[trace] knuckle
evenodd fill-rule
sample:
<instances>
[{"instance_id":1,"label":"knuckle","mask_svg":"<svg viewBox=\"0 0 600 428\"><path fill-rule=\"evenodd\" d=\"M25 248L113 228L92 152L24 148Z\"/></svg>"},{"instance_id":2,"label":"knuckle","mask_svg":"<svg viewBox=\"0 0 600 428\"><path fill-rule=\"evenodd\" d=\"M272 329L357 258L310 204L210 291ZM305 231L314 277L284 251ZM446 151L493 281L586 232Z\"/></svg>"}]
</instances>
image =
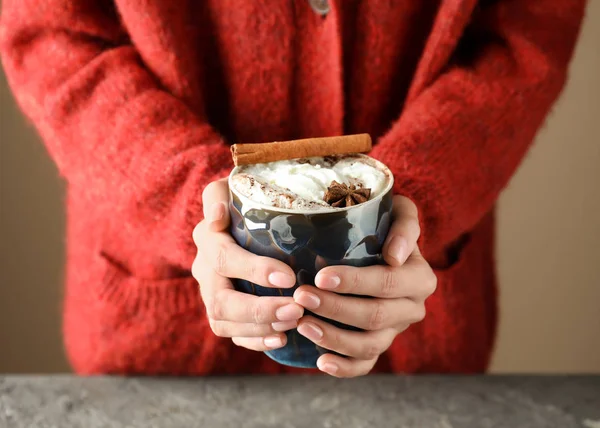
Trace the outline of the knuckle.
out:
<instances>
[{"instance_id":1,"label":"knuckle","mask_svg":"<svg viewBox=\"0 0 600 428\"><path fill-rule=\"evenodd\" d=\"M418 237L421 235L421 228L419 220L417 216L412 216L410 220L409 227L412 229L415 236Z\"/></svg>"},{"instance_id":2,"label":"knuckle","mask_svg":"<svg viewBox=\"0 0 600 428\"><path fill-rule=\"evenodd\" d=\"M199 281L199 262L198 257L196 257L193 262L191 268L191 273L194 278L198 281Z\"/></svg>"},{"instance_id":3,"label":"knuckle","mask_svg":"<svg viewBox=\"0 0 600 428\"><path fill-rule=\"evenodd\" d=\"M365 367L360 368L358 371L357 376L365 376L369 374L373 368L376 361L373 361L373 364Z\"/></svg>"},{"instance_id":4,"label":"knuckle","mask_svg":"<svg viewBox=\"0 0 600 428\"><path fill-rule=\"evenodd\" d=\"M369 318L368 323L368 330L378 330L382 329L385 324L385 320L386 316L385 309L383 302L375 302L374 308Z\"/></svg>"},{"instance_id":5,"label":"knuckle","mask_svg":"<svg viewBox=\"0 0 600 428\"><path fill-rule=\"evenodd\" d=\"M199 222L194 228L192 234L192 236L194 243L198 249L200 248L200 244L201 240L200 235L201 237L201 229L203 225L203 222Z\"/></svg>"},{"instance_id":6,"label":"knuckle","mask_svg":"<svg viewBox=\"0 0 600 428\"><path fill-rule=\"evenodd\" d=\"M393 297L396 287L396 276L393 270L389 269L386 269L383 274L381 288L381 297L386 298Z\"/></svg>"},{"instance_id":7,"label":"knuckle","mask_svg":"<svg viewBox=\"0 0 600 428\"><path fill-rule=\"evenodd\" d=\"M426 315L426 309L424 304L420 304L415 308L413 319L414 323L417 323L423 321Z\"/></svg>"},{"instance_id":8,"label":"knuckle","mask_svg":"<svg viewBox=\"0 0 600 428\"><path fill-rule=\"evenodd\" d=\"M341 332L336 329L335 329L330 333L326 336L327 346L328 346L332 348L339 349L340 346L343 342L343 340ZM323 340L323 344L325 344L325 341ZM324 338L325 340L325 335Z\"/></svg>"},{"instance_id":9,"label":"knuckle","mask_svg":"<svg viewBox=\"0 0 600 428\"><path fill-rule=\"evenodd\" d=\"M437 288L438 279L434 272L430 269L429 273L428 274L425 286L426 297L428 297L433 294L434 294Z\"/></svg>"},{"instance_id":10,"label":"knuckle","mask_svg":"<svg viewBox=\"0 0 600 428\"><path fill-rule=\"evenodd\" d=\"M210 300L208 297L204 298L204 303L206 311L206 316L210 319L214 320L215 319L214 308L214 298L210 298Z\"/></svg>"},{"instance_id":11,"label":"knuckle","mask_svg":"<svg viewBox=\"0 0 600 428\"><path fill-rule=\"evenodd\" d=\"M262 324L266 322L266 313L263 307L260 303L260 302L255 303L251 308L251 316L255 324Z\"/></svg>"},{"instance_id":12,"label":"knuckle","mask_svg":"<svg viewBox=\"0 0 600 428\"><path fill-rule=\"evenodd\" d=\"M331 303L331 317L335 319L336 319L342 314L344 309L344 305L341 298L334 298L337 296L332 296Z\"/></svg>"},{"instance_id":13,"label":"knuckle","mask_svg":"<svg viewBox=\"0 0 600 428\"><path fill-rule=\"evenodd\" d=\"M227 257L228 245L224 243L220 243L215 250L214 269L217 274L224 276L227 268Z\"/></svg>"},{"instance_id":14,"label":"knuckle","mask_svg":"<svg viewBox=\"0 0 600 428\"><path fill-rule=\"evenodd\" d=\"M258 263L246 263L245 266L246 274L245 278L251 281L256 283L261 281L257 281L258 267Z\"/></svg>"},{"instance_id":15,"label":"knuckle","mask_svg":"<svg viewBox=\"0 0 600 428\"><path fill-rule=\"evenodd\" d=\"M191 273L193 277L194 277L201 287L202 287L201 279L202 277L202 262L200 258L196 257L192 265L191 269Z\"/></svg>"},{"instance_id":16,"label":"knuckle","mask_svg":"<svg viewBox=\"0 0 600 428\"><path fill-rule=\"evenodd\" d=\"M267 334L277 333L270 325L266 325L252 324L252 335L256 337L260 336L269 335Z\"/></svg>"},{"instance_id":17,"label":"knuckle","mask_svg":"<svg viewBox=\"0 0 600 428\"><path fill-rule=\"evenodd\" d=\"M214 334L219 337L223 337L223 333L222 324L218 322L213 319L209 319L209 324Z\"/></svg>"},{"instance_id":18,"label":"knuckle","mask_svg":"<svg viewBox=\"0 0 600 428\"><path fill-rule=\"evenodd\" d=\"M350 290L347 291L352 291L357 290L360 288L361 282L361 273L360 269L356 268L354 268L350 276L350 282L349 280Z\"/></svg>"},{"instance_id":19,"label":"knuckle","mask_svg":"<svg viewBox=\"0 0 600 428\"><path fill-rule=\"evenodd\" d=\"M224 308L222 301L219 297L219 293L212 298L210 303L207 307L208 313L210 318L214 320L223 320L225 315Z\"/></svg>"},{"instance_id":20,"label":"knuckle","mask_svg":"<svg viewBox=\"0 0 600 428\"><path fill-rule=\"evenodd\" d=\"M367 344L363 350L362 354L363 358L367 360L371 360L376 358L380 356L383 352L382 348L380 345L376 344Z\"/></svg>"},{"instance_id":21,"label":"knuckle","mask_svg":"<svg viewBox=\"0 0 600 428\"><path fill-rule=\"evenodd\" d=\"M399 334L407 330L410 326L410 324L408 323L401 323L401 324L395 327L395 331Z\"/></svg>"}]
</instances>

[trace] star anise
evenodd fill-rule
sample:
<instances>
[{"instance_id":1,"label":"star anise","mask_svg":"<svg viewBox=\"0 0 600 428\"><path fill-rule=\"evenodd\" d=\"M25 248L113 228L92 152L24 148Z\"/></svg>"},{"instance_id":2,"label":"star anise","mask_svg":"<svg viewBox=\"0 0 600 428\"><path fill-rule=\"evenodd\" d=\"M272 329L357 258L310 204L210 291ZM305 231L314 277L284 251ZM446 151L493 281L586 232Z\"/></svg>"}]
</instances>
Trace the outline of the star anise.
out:
<instances>
[{"instance_id":1,"label":"star anise","mask_svg":"<svg viewBox=\"0 0 600 428\"><path fill-rule=\"evenodd\" d=\"M356 205L368 201L372 190L368 188L358 187L354 185L349 186L344 183L339 183L334 180L330 185L325 193L324 200L333 207L341 208Z\"/></svg>"}]
</instances>

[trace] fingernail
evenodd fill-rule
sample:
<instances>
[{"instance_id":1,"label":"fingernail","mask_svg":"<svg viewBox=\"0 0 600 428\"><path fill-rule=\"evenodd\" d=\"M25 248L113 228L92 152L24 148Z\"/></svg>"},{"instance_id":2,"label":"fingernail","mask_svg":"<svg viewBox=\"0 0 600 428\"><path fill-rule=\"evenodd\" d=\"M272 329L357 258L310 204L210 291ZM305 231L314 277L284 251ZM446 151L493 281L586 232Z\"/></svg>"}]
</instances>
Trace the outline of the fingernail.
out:
<instances>
[{"instance_id":1,"label":"fingernail","mask_svg":"<svg viewBox=\"0 0 600 428\"><path fill-rule=\"evenodd\" d=\"M298 332L312 341L319 341L323 337L323 333L322 329L315 324L307 322L298 326Z\"/></svg>"},{"instance_id":2,"label":"fingernail","mask_svg":"<svg viewBox=\"0 0 600 428\"><path fill-rule=\"evenodd\" d=\"M402 265L406 260L408 256L408 242L403 236L397 236L392 239L388 248L388 251L392 257L396 259Z\"/></svg>"},{"instance_id":3,"label":"fingernail","mask_svg":"<svg viewBox=\"0 0 600 428\"><path fill-rule=\"evenodd\" d=\"M220 220L224 217L225 214L224 207L223 203L215 203L211 208L209 212L209 220L212 224L213 223Z\"/></svg>"},{"instance_id":4,"label":"fingernail","mask_svg":"<svg viewBox=\"0 0 600 428\"><path fill-rule=\"evenodd\" d=\"M307 309L317 309L320 305L320 298L314 294L309 292L303 291L297 295L294 299L297 303Z\"/></svg>"},{"instance_id":5,"label":"fingernail","mask_svg":"<svg viewBox=\"0 0 600 428\"><path fill-rule=\"evenodd\" d=\"M331 290L336 288L340 285L341 281L340 277L336 275L323 275L318 278L316 284L319 288L324 289Z\"/></svg>"},{"instance_id":6,"label":"fingernail","mask_svg":"<svg viewBox=\"0 0 600 428\"><path fill-rule=\"evenodd\" d=\"M283 342L280 336L270 336L263 339L263 343L269 348L278 348L283 346Z\"/></svg>"},{"instance_id":7,"label":"fingernail","mask_svg":"<svg viewBox=\"0 0 600 428\"><path fill-rule=\"evenodd\" d=\"M303 313L303 309L294 304L289 304L276 309L276 315L277 319L281 321L288 321L297 320L302 317Z\"/></svg>"},{"instance_id":8,"label":"fingernail","mask_svg":"<svg viewBox=\"0 0 600 428\"><path fill-rule=\"evenodd\" d=\"M317 362L318 369L329 374L334 374L338 371L339 367L336 364L332 363L325 363L325 364Z\"/></svg>"},{"instance_id":9,"label":"fingernail","mask_svg":"<svg viewBox=\"0 0 600 428\"><path fill-rule=\"evenodd\" d=\"M268 280L270 284L276 287L283 288L290 288L294 286L296 281L294 276L281 272L273 272L268 275Z\"/></svg>"},{"instance_id":10,"label":"fingernail","mask_svg":"<svg viewBox=\"0 0 600 428\"><path fill-rule=\"evenodd\" d=\"M296 320L292 320L294 321L290 321L276 322L272 323L272 327L275 331L282 332L290 330L296 328L298 324Z\"/></svg>"}]
</instances>

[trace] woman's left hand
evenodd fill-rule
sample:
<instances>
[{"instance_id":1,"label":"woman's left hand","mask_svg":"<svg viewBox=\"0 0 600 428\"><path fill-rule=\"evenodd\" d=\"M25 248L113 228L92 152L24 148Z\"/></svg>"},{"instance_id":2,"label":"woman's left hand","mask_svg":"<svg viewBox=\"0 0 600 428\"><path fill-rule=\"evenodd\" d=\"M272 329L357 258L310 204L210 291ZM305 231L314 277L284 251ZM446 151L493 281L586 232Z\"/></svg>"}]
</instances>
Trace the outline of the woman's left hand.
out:
<instances>
[{"instance_id":1,"label":"woman's left hand","mask_svg":"<svg viewBox=\"0 0 600 428\"><path fill-rule=\"evenodd\" d=\"M294 301L317 315L365 330L360 332L341 329L315 317L307 316L301 318L298 327L298 332L320 346L349 357L345 358L332 354L322 355L317 362L319 369L335 377L352 377L364 375L370 372L381 354L387 350L397 335L405 330L412 324L423 320L426 312L424 302L435 291L437 282L435 274L420 253L417 242L420 232L417 208L407 197L394 196L393 220L382 254L387 264L366 267L332 266L320 270L315 279L316 287L308 285L299 287L294 294ZM368 296L373 298L355 297Z\"/></svg>"}]
</instances>

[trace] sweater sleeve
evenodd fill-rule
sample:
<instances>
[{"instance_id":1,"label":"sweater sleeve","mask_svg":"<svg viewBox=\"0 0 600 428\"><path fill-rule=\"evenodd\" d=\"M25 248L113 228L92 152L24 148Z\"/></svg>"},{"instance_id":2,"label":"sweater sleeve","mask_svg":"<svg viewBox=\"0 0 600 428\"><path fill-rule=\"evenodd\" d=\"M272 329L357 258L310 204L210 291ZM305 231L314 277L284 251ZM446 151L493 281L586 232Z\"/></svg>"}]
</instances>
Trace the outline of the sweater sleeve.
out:
<instances>
[{"instance_id":1,"label":"sweater sleeve","mask_svg":"<svg viewBox=\"0 0 600 428\"><path fill-rule=\"evenodd\" d=\"M157 77L144 65L144 61L125 29L122 19L112 2L73 0L54 0L36 1L5 0L2 9L0 47L7 78L22 109L37 127L61 173L72 187L84 190L98 216L115 219L110 232L113 247L134 253L150 267L158 260L177 269L189 269L195 253L190 231L201 219L201 191L210 181L226 176L231 164L228 146L208 124L202 107L194 106L171 94ZM147 276L161 276L155 272L143 272Z\"/></svg>"},{"instance_id":2,"label":"sweater sleeve","mask_svg":"<svg viewBox=\"0 0 600 428\"><path fill-rule=\"evenodd\" d=\"M372 155L391 166L396 178L396 191L412 199L419 207L422 230L421 244L425 255L437 255L470 230L492 209L497 198L524 156L537 131L565 83L567 68L578 34L586 2L579 0L504 0L492 2L484 2L473 18L448 64L437 78L410 99L399 119L373 149Z\"/></svg>"},{"instance_id":3,"label":"sweater sleeve","mask_svg":"<svg viewBox=\"0 0 600 428\"><path fill-rule=\"evenodd\" d=\"M95 225L77 232L95 237L97 248L91 249L102 262L104 254L117 259L115 265L107 267L90 259L82 262L77 284L66 291L65 327L66 345L73 366L79 373L212 373L225 341L212 335L200 301L197 285L188 274L196 250L190 233L202 216L201 193L206 184L227 174L231 167L228 146L207 123L201 103L175 96L149 67L125 29L124 16L114 8L114 2L74 0L4 0L0 25L0 52L9 83L21 108L36 126L72 193L85 200L86 225Z\"/></svg>"}]
</instances>

